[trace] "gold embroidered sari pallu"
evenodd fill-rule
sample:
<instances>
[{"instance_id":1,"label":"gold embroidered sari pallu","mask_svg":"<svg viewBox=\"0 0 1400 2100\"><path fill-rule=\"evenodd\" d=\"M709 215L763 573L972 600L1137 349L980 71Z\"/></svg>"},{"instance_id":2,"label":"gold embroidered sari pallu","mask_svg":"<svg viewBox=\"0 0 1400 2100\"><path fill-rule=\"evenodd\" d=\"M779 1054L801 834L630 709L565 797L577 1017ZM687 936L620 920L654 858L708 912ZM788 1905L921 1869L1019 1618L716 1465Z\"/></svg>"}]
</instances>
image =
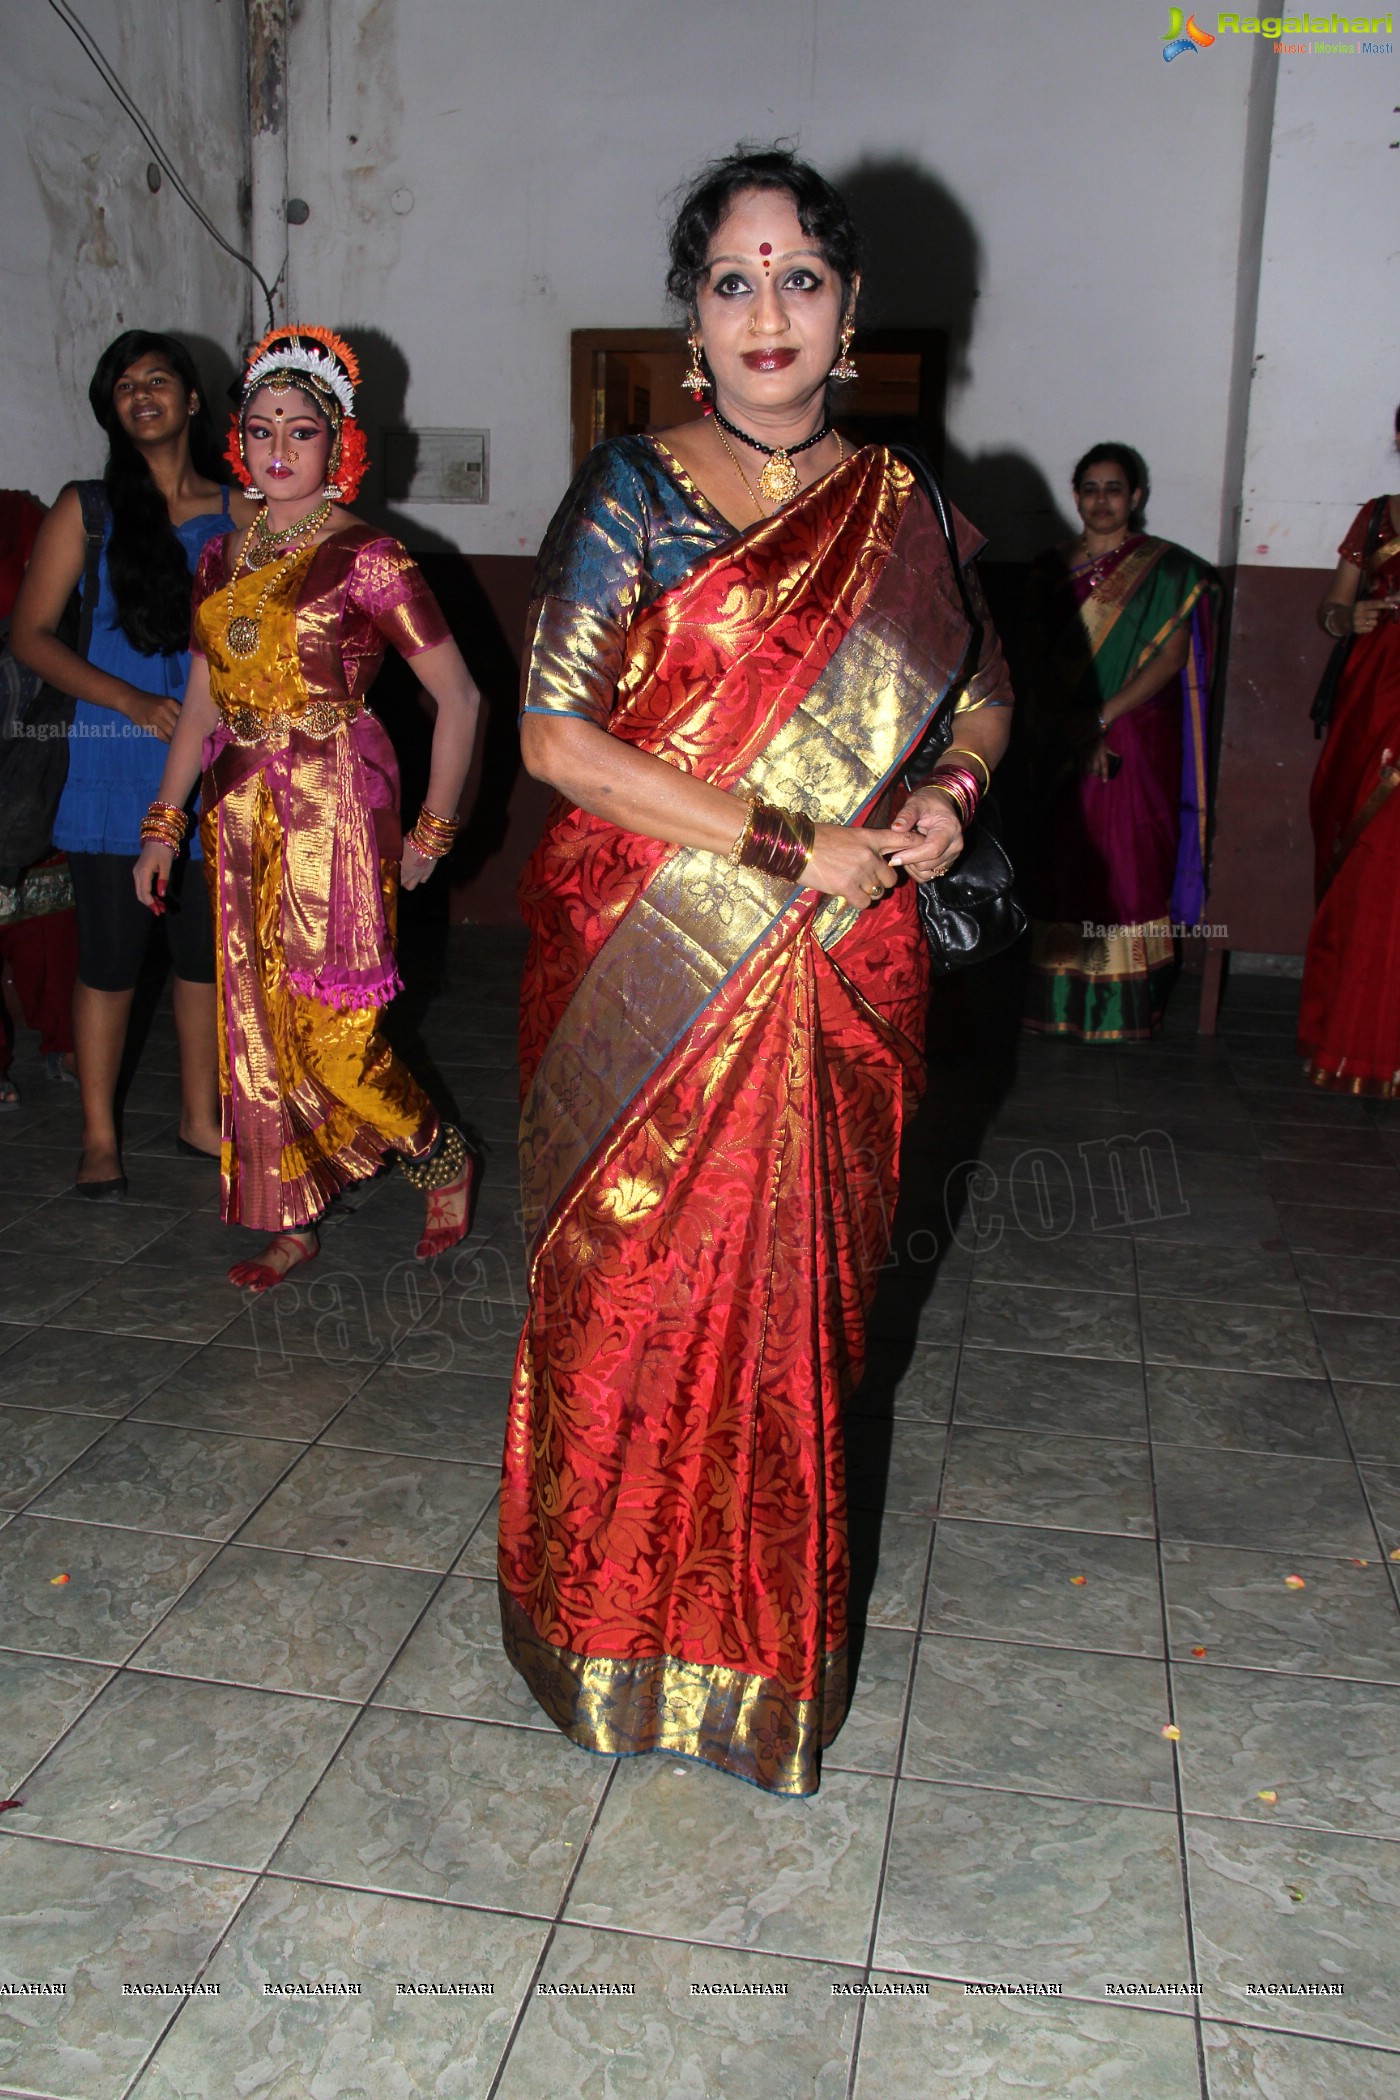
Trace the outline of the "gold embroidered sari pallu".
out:
<instances>
[{"instance_id":1,"label":"gold embroidered sari pallu","mask_svg":"<svg viewBox=\"0 0 1400 2100\"><path fill-rule=\"evenodd\" d=\"M298 630L299 602L318 554L323 574L343 566L369 534L361 533L352 547L309 550L292 562L264 599L265 574L240 577L234 587L235 611L257 612L262 642L252 659L234 658L227 648L226 589L210 591L198 608L195 636L209 658L211 691L223 719L205 752L202 835L216 921L223 1148L223 1216L255 1228L276 1231L313 1221L339 1190L373 1172L387 1149L421 1152L435 1134L436 1113L379 1033L379 1011L400 987L393 949L400 835L396 763L383 729L336 677L334 696L309 690L304 658L329 680L336 661L336 593L312 612L331 627L318 656Z\"/></svg>"},{"instance_id":2,"label":"gold embroidered sari pallu","mask_svg":"<svg viewBox=\"0 0 1400 2100\"><path fill-rule=\"evenodd\" d=\"M692 1754L778 1792L808 1793L845 1710L847 1553L840 1407L863 1367L863 1314L888 1245L902 1119L918 1089L927 961L908 884L866 914L696 851L647 841L559 803L521 886L532 939L522 1024L522 1180L531 1251L530 1301L511 1400L500 1524L501 1605L508 1653L556 1724L586 1748ZM633 620L610 731L713 783L853 824L886 810L889 789L957 669L967 634L937 526L906 470L872 447L656 599Z\"/></svg>"}]
</instances>

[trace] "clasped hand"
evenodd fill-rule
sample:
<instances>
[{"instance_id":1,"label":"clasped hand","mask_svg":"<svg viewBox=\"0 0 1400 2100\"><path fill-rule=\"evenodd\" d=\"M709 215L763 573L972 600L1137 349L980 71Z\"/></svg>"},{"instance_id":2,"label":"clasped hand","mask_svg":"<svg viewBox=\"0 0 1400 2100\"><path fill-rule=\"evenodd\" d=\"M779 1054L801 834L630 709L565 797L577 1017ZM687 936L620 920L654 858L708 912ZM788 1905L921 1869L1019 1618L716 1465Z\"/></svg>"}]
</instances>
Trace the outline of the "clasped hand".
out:
<instances>
[{"instance_id":1,"label":"clasped hand","mask_svg":"<svg viewBox=\"0 0 1400 2100\"><path fill-rule=\"evenodd\" d=\"M857 910L868 907L896 885L902 872L919 882L946 871L962 851L963 833L947 796L927 788L910 796L888 829L856 828L818 824L815 841L803 878L805 886L840 896Z\"/></svg>"},{"instance_id":2,"label":"clasped hand","mask_svg":"<svg viewBox=\"0 0 1400 2100\"><path fill-rule=\"evenodd\" d=\"M1350 607L1352 632L1357 635L1368 634L1374 630L1382 618L1400 611L1400 594L1393 594L1382 598L1362 600Z\"/></svg>"}]
</instances>

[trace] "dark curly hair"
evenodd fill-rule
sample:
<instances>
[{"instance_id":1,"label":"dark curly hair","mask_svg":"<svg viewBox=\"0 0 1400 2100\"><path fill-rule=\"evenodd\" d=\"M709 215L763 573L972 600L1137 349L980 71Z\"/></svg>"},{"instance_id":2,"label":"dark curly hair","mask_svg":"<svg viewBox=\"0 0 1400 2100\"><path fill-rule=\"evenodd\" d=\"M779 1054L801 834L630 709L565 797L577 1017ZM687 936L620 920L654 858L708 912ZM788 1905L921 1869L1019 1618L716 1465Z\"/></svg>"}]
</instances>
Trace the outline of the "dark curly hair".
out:
<instances>
[{"instance_id":1,"label":"dark curly hair","mask_svg":"<svg viewBox=\"0 0 1400 2100\"><path fill-rule=\"evenodd\" d=\"M95 418L108 437L109 453L103 476L112 518L106 561L120 624L133 646L146 654L165 654L189 647L191 582L186 555L172 525L167 506L140 453L120 423L113 403L118 380L140 358L153 354L163 358L187 394L197 396L198 407L189 420L191 462L199 476L222 485L228 478L203 386L189 352L176 339L158 332L128 329L107 346L99 358L87 393Z\"/></svg>"},{"instance_id":2,"label":"dark curly hair","mask_svg":"<svg viewBox=\"0 0 1400 2100\"><path fill-rule=\"evenodd\" d=\"M1118 467L1126 477L1130 493L1136 491L1139 497L1130 515L1129 524L1134 531L1140 529L1149 493L1149 476L1146 462L1133 447L1118 441L1107 441L1091 447L1078 461L1072 474L1072 485L1077 494L1090 467L1105 461Z\"/></svg>"},{"instance_id":3,"label":"dark curly hair","mask_svg":"<svg viewBox=\"0 0 1400 2100\"><path fill-rule=\"evenodd\" d=\"M815 169L780 141L765 147L741 146L705 167L681 196L669 235L668 293L692 315L695 311L697 287L704 274L712 238L736 197L747 191L784 191L792 198L800 226L841 280L847 309L860 262L859 235L843 196Z\"/></svg>"}]
</instances>

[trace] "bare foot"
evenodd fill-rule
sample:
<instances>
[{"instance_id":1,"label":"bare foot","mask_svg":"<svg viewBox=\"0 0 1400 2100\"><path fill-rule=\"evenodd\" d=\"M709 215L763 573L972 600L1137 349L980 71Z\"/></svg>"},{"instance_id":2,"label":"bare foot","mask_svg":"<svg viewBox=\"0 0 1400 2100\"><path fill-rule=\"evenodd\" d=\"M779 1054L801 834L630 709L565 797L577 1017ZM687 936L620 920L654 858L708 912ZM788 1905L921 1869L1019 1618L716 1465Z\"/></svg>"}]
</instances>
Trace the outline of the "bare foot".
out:
<instances>
[{"instance_id":1,"label":"bare foot","mask_svg":"<svg viewBox=\"0 0 1400 2100\"><path fill-rule=\"evenodd\" d=\"M460 1242L469 1230L471 1194L474 1180L474 1164L469 1154L458 1178L443 1188L426 1192L425 1230L415 1249L415 1257L421 1261L430 1260Z\"/></svg>"},{"instance_id":2,"label":"bare foot","mask_svg":"<svg viewBox=\"0 0 1400 2100\"><path fill-rule=\"evenodd\" d=\"M272 1289L293 1269L314 1259L320 1250L319 1236L313 1227L275 1235L256 1257L235 1263L228 1272L229 1279L236 1287L262 1292Z\"/></svg>"}]
</instances>

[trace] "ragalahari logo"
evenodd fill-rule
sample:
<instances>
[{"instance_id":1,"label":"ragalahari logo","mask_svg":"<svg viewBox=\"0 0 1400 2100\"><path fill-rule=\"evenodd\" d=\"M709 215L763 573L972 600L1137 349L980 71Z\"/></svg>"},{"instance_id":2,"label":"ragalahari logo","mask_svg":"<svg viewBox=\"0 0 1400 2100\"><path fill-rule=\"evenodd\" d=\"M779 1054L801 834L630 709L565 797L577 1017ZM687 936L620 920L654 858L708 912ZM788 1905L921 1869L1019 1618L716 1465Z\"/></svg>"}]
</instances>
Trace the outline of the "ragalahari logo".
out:
<instances>
[{"instance_id":1,"label":"ragalahari logo","mask_svg":"<svg viewBox=\"0 0 1400 2100\"><path fill-rule=\"evenodd\" d=\"M1187 20L1181 7L1172 7L1169 12L1169 28L1164 39L1163 59L1169 62L1181 55L1210 47L1216 40L1215 36L1200 29L1193 15Z\"/></svg>"}]
</instances>

